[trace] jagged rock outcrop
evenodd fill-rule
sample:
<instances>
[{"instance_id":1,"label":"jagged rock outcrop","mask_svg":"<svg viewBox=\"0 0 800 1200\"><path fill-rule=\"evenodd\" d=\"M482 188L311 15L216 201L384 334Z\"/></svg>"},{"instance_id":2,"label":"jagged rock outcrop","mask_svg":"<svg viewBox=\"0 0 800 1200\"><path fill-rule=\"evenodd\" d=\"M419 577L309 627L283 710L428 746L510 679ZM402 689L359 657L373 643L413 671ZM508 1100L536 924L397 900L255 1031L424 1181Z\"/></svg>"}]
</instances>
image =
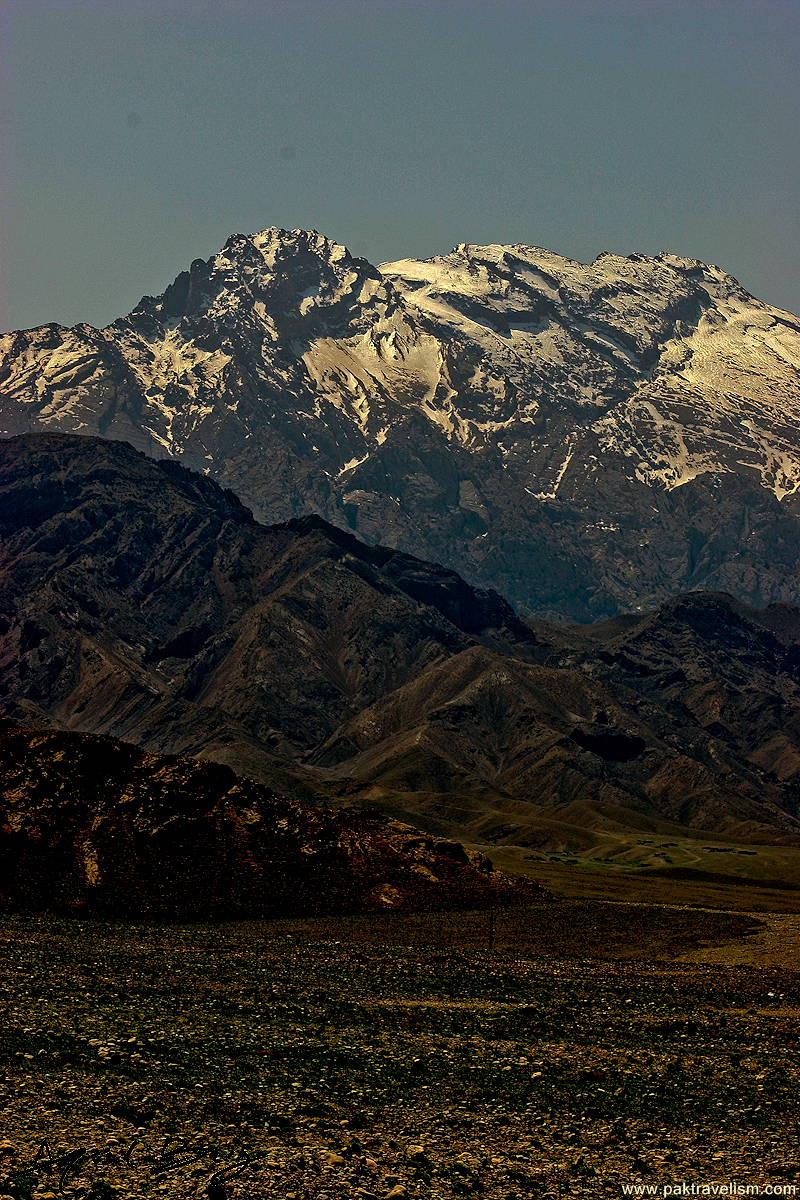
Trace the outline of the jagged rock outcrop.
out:
<instances>
[{"instance_id":1,"label":"jagged rock outcrop","mask_svg":"<svg viewBox=\"0 0 800 1200\"><path fill-rule=\"evenodd\" d=\"M0 908L94 912L107 915L180 917L277 916L451 907L474 907L540 898L544 889L496 874L487 859L456 843L432 837L371 811L321 809L277 794L215 763L147 754L123 742L73 733L32 731L0 721Z\"/></svg>"}]
</instances>

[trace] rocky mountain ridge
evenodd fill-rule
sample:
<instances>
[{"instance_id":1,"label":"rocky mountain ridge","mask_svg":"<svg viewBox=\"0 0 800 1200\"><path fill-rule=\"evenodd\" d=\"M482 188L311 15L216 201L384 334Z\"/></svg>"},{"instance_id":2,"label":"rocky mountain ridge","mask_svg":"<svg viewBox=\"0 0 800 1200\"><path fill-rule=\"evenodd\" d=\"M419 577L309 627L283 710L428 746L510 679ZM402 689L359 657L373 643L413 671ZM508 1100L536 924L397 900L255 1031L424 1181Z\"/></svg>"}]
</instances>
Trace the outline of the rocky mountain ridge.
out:
<instances>
[{"instance_id":1,"label":"rocky mountain ridge","mask_svg":"<svg viewBox=\"0 0 800 1200\"><path fill-rule=\"evenodd\" d=\"M475 589L449 570L357 539L315 516L265 528L231 493L168 460L154 461L122 443L63 434L35 434L0 442L0 708L22 724L123 738L152 753L191 755L226 765L298 800L378 806L394 814L408 814L430 831L475 842L584 844L594 830L710 831L753 840L793 839L800 834L800 612L782 605L757 612L722 594L693 594L670 601L658 610L585 627L522 621L498 594Z\"/></svg>"},{"instance_id":2,"label":"rocky mountain ridge","mask_svg":"<svg viewBox=\"0 0 800 1200\"><path fill-rule=\"evenodd\" d=\"M267 229L253 236L235 235L209 260L198 260L158 297L147 297L127 316L102 329L49 325L0 337L0 433L50 429L124 439L154 456L172 456L234 488L261 520L282 521L313 511L369 542L383 543L446 564L476 583L495 587L525 611L584 620L654 605L682 590L724 590L755 604L798 600L794 567L800 547L800 320L755 299L720 268L672 255L602 255L587 265L533 246L458 246L449 255L373 266L315 231Z\"/></svg>"}]
</instances>

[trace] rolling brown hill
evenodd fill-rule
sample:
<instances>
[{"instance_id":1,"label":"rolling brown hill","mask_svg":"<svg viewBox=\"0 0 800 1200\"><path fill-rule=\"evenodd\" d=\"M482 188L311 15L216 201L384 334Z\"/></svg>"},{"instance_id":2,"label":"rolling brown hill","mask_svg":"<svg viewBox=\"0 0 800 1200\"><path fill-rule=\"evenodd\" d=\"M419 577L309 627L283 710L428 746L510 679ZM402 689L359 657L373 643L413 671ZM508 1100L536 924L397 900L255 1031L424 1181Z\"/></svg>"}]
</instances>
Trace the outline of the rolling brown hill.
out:
<instances>
[{"instance_id":1,"label":"rolling brown hill","mask_svg":"<svg viewBox=\"0 0 800 1200\"><path fill-rule=\"evenodd\" d=\"M469 588L456 574L386 549L368 547L315 517L269 528L259 526L233 495L171 463L150 461L124 444L57 435L33 436L0 442L0 698L10 712L90 732L104 732L174 752L199 752L252 766L292 759L317 746L354 712L411 678L429 663L480 642L522 653L536 652L536 638L497 594Z\"/></svg>"},{"instance_id":2,"label":"rolling brown hill","mask_svg":"<svg viewBox=\"0 0 800 1200\"><path fill-rule=\"evenodd\" d=\"M574 655L574 662L550 667L508 658L476 646L426 670L412 681L360 713L331 738L314 757L349 793L403 812L410 810L467 831L476 842L547 843L555 821L569 828L568 841L577 846L593 840L577 831L703 829L759 841L766 823L776 829L797 830L794 780L763 769L759 758L774 768L778 759L790 770L791 731L776 733L780 710L770 707L774 699L750 689L750 705L760 710L761 736L753 722L744 735L733 723L721 728L715 716L726 703L744 730L749 710L745 698L726 695L724 684L710 677L698 682L684 701L669 699L672 688L663 687L658 704L641 696L640 678L614 678L597 670L609 652L604 645L597 655ZM532 820L532 812L551 812L551 821ZM692 714L689 705L695 696L700 711Z\"/></svg>"}]
</instances>

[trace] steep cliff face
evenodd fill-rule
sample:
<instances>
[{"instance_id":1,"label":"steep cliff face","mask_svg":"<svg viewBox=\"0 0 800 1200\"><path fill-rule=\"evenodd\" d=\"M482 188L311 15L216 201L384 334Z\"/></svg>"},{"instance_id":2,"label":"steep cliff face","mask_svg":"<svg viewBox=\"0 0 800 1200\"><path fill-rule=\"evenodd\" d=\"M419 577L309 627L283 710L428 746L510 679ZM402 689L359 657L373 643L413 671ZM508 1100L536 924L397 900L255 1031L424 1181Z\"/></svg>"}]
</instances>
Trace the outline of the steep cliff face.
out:
<instances>
[{"instance_id":1,"label":"steep cliff face","mask_svg":"<svg viewBox=\"0 0 800 1200\"><path fill-rule=\"evenodd\" d=\"M315 232L268 229L250 237L236 235L209 261L198 260L166 290L103 330L47 326L0 337L0 431L9 434L44 428L126 439L154 456L177 456L235 489L262 520L280 521L312 511L370 541L389 544L457 569L473 582L496 587L524 610L583 619L658 604L677 591L711 587L757 603L798 599L794 568L800 546L800 443L800 321L757 300L719 268L671 255L604 255L585 265L532 246L460 246L446 256L373 266Z\"/></svg>"}]
</instances>

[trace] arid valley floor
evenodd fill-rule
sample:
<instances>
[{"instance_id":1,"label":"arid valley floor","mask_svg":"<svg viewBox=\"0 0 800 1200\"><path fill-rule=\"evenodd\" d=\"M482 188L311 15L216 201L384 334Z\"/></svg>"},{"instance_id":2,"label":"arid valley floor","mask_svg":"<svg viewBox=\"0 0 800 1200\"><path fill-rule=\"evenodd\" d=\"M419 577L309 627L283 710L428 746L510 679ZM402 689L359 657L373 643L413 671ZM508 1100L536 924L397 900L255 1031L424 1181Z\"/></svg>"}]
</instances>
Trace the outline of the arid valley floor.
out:
<instances>
[{"instance_id":1,"label":"arid valley floor","mask_svg":"<svg viewBox=\"0 0 800 1200\"><path fill-rule=\"evenodd\" d=\"M597 872L538 863L557 899L495 913L365 917L211 925L124 924L48 918L7 917L2 924L0 1055L2 1192L15 1197L193 1197L291 1200L482 1197L488 1200L623 1195L623 1184L800 1184L797 1098L800 1085L800 891L739 883L665 881L648 879L609 871L628 898L607 902L574 894L598 889Z\"/></svg>"}]
</instances>

